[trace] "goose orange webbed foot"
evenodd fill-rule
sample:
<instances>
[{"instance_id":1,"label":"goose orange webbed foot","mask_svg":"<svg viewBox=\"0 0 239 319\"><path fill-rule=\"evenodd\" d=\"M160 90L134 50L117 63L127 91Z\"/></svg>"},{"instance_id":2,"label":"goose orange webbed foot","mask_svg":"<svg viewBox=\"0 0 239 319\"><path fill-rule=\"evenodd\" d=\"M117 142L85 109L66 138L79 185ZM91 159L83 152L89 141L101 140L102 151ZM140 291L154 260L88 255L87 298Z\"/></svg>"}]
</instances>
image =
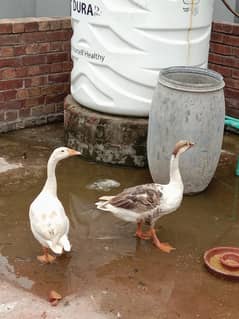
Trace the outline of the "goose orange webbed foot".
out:
<instances>
[{"instance_id":1,"label":"goose orange webbed foot","mask_svg":"<svg viewBox=\"0 0 239 319\"><path fill-rule=\"evenodd\" d=\"M143 232L142 229L142 222L141 222L137 224L137 229L135 234L135 238L136 237L140 239L147 240L151 238L152 236L150 231L148 232Z\"/></svg>"},{"instance_id":2,"label":"goose orange webbed foot","mask_svg":"<svg viewBox=\"0 0 239 319\"><path fill-rule=\"evenodd\" d=\"M173 250L175 250L175 248L171 246L171 245L167 243L163 243L159 242L159 244L157 244L154 242L153 242L155 246L164 252L169 253Z\"/></svg>"},{"instance_id":3,"label":"goose orange webbed foot","mask_svg":"<svg viewBox=\"0 0 239 319\"><path fill-rule=\"evenodd\" d=\"M155 246L164 252L169 253L173 250L175 250L175 248L171 246L171 245L167 243L163 243L159 241L158 237L157 237L155 229L151 229L150 231L151 231L153 243Z\"/></svg>"},{"instance_id":4,"label":"goose orange webbed foot","mask_svg":"<svg viewBox=\"0 0 239 319\"><path fill-rule=\"evenodd\" d=\"M51 254L48 253L48 249L47 248L43 248L43 250L44 254L41 256L37 256L37 259L42 263L46 264L50 264L54 262L56 258L56 257L51 255Z\"/></svg>"},{"instance_id":5,"label":"goose orange webbed foot","mask_svg":"<svg viewBox=\"0 0 239 319\"><path fill-rule=\"evenodd\" d=\"M42 263L47 264L51 264L55 261L56 257L49 254L47 255L37 256L37 260L41 262Z\"/></svg>"},{"instance_id":6,"label":"goose orange webbed foot","mask_svg":"<svg viewBox=\"0 0 239 319\"><path fill-rule=\"evenodd\" d=\"M137 232L136 230L135 237L145 240L147 240L151 239L152 236L151 235L149 232Z\"/></svg>"}]
</instances>

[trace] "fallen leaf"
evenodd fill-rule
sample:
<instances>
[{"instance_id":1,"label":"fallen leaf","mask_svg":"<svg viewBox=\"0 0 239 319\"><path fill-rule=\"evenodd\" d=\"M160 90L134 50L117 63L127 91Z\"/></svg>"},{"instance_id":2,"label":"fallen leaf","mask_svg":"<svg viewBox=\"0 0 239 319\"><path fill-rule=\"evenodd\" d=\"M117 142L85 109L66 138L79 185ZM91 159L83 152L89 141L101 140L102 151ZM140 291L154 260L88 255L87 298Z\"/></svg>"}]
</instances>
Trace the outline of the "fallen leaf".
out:
<instances>
[{"instance_id":1,"label":"fallen leaf","mask_svg":"<svg viewBox=\"0 0 239 319\"><path fill-rule=\"evenodd\" d=\"M57 306L59 301L60 300L55 299L55 300L51 302L52 307L53 306Z\"/></svg>"},{"instance_id":2,"label":"fallen leaf","mask_svg":"<svg viewBox=\"0 0 239 319\"><path fill-rule=\"evenodd\" d=\"M52 306L56 306L62 298L62 296L57 292L53 290L52 289L49 293L48 299L50 302Z\"/></svg>"}]
</instances>

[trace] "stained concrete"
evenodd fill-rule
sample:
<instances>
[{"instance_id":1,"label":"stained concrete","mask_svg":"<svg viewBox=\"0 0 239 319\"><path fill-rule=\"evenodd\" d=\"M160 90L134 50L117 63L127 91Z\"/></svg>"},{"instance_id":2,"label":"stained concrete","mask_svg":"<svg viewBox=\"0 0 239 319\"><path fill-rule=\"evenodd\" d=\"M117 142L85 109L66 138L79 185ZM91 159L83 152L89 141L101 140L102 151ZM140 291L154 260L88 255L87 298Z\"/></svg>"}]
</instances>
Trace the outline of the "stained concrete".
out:
<instances>
[{"instance_id":1,"label":"stained concrete","mask_svg":"<svg viewBox=\"0 0 239 319\"><path fill-rule=\"evenodd\" d=\"M238 246L239 220L238 210L239 206L239 180L234 174L236 162L236 156L239 152L239 137L231 134L224 136L223 151L215 177L207 190L196 196L186 196L177 212L161 219L157 224L158 235L161 240L170 242L177 249L170 254L161 253L148 241L137 240L133 235L136 226L117 219L109 213L96 211L94 203L99 196L115 194L126 187L152 181L147 169L128 168L97 164L83 160L77 157L67 159L58 164L57 169L58 194L70 219L70 240L72 244L72 252L60 257L51 265L41 265L35 257L41 252L40 246L31 234L28 216L28 209L32 200L39 192L45 180L47 159L52 150L58 146L64 144L64 126L60 124L18 131L0 136L1 156L10 164L21 163L23 166L0 174L0 318L8 319L45 318L77 318L98 319L119 318L134 319L138 318L151 319L227 319L234 319L238 317L238 301L239 289L238 282L233 282L211 275L204 266L202 258L204 251L212 247L226 245ZM52 307L46 299L51 288L57 291L64 297L57 307ZM114 187L108 190L88 188L101 180L115 180Z\"/></svg>"},{"instance_id":2,"label":"stained concrete","mask_svg":"<svg viewBox=\"0 0 239 319\"><path fill-rule=\"evenodd\" d=\"M148 119L144 118L114 116L107 114L97 112L89 109L82 106L73 99L69 94L65 100L64 124L66 137L66 144L82 152L83 157L89 160L105 163L139 167L143 167L147 165L146 150L146 146Z\"/></svg>"}]
</instances>

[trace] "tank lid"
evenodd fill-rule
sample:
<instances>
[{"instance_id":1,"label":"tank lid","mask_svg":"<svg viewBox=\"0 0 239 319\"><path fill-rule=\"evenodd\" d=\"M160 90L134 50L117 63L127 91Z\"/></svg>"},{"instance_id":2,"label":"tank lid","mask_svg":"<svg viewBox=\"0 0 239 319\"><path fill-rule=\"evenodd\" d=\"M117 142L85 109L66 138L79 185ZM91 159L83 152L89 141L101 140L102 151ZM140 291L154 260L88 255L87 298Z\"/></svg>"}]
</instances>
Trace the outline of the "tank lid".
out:
<instances>
[{"instance_id":1,"label":"tank lid","mask_svg":"<svg viewBox=\"0 0 239 319\"><path fill-rule=\"evenodd\" d=\"M195 67L180 66L171 67L167 68L161 70L159 76L159 83L165 86L175 89L184 91L199 92L205 92L214 91L222 89L225 85L223 78L220 74L212 70Z\"/></svg>"}]
</instances>

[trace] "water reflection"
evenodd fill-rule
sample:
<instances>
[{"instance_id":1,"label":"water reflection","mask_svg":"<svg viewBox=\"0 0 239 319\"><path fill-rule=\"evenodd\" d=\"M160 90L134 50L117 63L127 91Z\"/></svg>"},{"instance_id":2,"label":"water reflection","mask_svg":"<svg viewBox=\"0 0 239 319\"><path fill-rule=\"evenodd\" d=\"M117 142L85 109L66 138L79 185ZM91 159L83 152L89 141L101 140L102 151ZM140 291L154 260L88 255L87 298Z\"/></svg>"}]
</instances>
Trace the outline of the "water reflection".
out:
<instances>
[{"instance_id":1,"label":"water reflection","mask_svg":"<svg viewBox=\"0 0 239 319\"><path fill-rule=\"evenodd\" d=\"M16 283L18 286L28 290L32 289L33 285L34 285L34 281L29 279L30 278L26 277L19 273L19 272L17 269L18 262L16 263L14 263L14 260L8 260L8 258L4 256L1 255L0 258L0 276L7 280L12 282L12 281ZM23 260L21 261L25 263L25 261ZM16 264L16 268L15 265L13 264Z\"/></svg>"},{"instance_id":2,"label":"water reflection","mask_svg":"<svg viewBox=\"0 0 239 319\"><path fill-rule=\"evenodd\" d=\"M237 299L239 287L233 283L221 280L208 273L202 262L202 253L209 248L222 245L239 245L238 205L239 179L234 174L236 155L239 151L238 137L225 136L224 148L232 153L224 152L214 179L206 191L196 196L184 197L183 204L177 212L161 219L157 225L159 238L163 241L168 241L176 247L176 251L168 255L158 251L151 243L134 238L135 225L121 221L108 212L97 211L94 203L100 195L112 195L127 187L151 181L148 170L113 167L91 163L75 158L64 161L57 168L58 193L70 220L70 240L72 244L72 251L68 254L58 257L53 265L41 265L36 259L42 248L31 235L28 217L28 211L31 201L39 192L44 182L47 159L52 147L44 147L46 141L37 142L36 134L34 141L29 138L25 147L29 155L20 174L16 175L0 176L3 186L0 191L0 241L1 245L0 268L0 275L10 281L45 298L51 288L58 291L64 296L76 292L83 296L93 296L95 302L101 305L103 310L123 313L126 319L145 318L210 318L218 319L225 318L236 318L238 312ZM120 187L105 191L90 189L86 186L100 179L111 179L120 183ZM17 151L17 142L8 145L8 151L12 154ZM18 142L19 135L11 139ZM38 176L34 173L38 168Z\"/></svg>"}]
</instances>

